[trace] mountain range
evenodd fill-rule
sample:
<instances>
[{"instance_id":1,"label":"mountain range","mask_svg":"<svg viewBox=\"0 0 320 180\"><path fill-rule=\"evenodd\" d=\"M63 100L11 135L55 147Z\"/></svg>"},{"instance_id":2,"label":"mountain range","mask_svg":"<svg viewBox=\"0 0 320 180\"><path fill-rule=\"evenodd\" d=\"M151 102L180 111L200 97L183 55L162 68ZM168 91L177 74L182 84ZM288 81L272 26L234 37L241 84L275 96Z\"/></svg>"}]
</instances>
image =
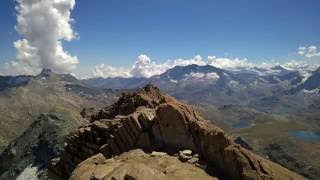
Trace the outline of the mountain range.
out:
<instances>
[{"instance_id":1,"label":"mountain range","mask_svg":"<svg viewBox=\"0 0 320 180\"><path fill-rule=\"evenodd\" d=\"M280 65L272 67L264 68L253 67L236 70L227 70L210 66L188 65L190 66L178 66L168 70L162 74L146 78L96 78L83 80L83 83L91 87L100 88L113 88L117 89L128 88L136 88L141 87L149 83L156 85L162 90L182 101L187 102L195 106L203 113L206 118L211 119L217 124L229 132L235 139L240 137L246 140L255 151L281 164L310 178L317 179L320 175L320 167L318 163L320 154L319 148L320 142L320 83L320 68L306 66L293 69L286 68Z\"/></svg>"},{"instance_id":2,"label":"mountain range","mask_svg":"<svg viewBox=\"0 0 320 180\"><path fill-rule=\"evenodd\" d=\"M233 139L239 140L253 151L309 178L316 179L320 176L320 124L320 97L320 68L316 69L307 66L299 69L290 69L280 66L265 68L254 67L236 70L227 70L210 66L190 65L186 66L177 66L161 74L148 78L142 77L124 78L120 77L108 78L78 79L69 74L57 74L46 68L38 76L0 76L0 149L2 153L0 158L4 163L0 163L0 173L5 177L16 177L27 169L32 169L31 165L36 165L39 170L47 168L46 162L50 159L59 155L63 149L63 140L65 135L73 131L79 126L83 126L89 123L93 114L100 114L110 110L104 108L116 102L123 92L129 92L150 84L158 86L162 91L167 93L181 101L189 103L205 117L222 128L230 134ZM47 156L43 156L39 159L34 155L41 150L51 153ZM44 127L53 129L49 133L40 130ZM36 141L37 137L42 141Z\"/></svg>"},{"instance_id":3,"label":"mountain range","mask_svg":"<svg viewBox=\"0 0 320 180\"><path fill-rule=\"evenodd\" d=\"M314 103L314 100L318 97L320 85L319 82L320 70L318 69L313 71L307 68L302 70L297 70L287 69L281 66L276 66L268 68L257 68L257 67L231 71L218 68L208 65L205 66L193 65L187 66L177 66L159 75L153 76L149 78L95 78L82 80L83 83L91 87L103 89L107 88L116 89L127 89L138 88L150 83L158 86L162 90L170 94L179 99L198 104L206 104L218 106L222 106L231 104L236 105L243 105L253 107L265 111L281 113L296 112L297 109L307 108ZM267 103L267 106L259 107L259 104ZM294 107L297 101L299 102L298 107ZM278 105L283 108L277 108ZM284 107L292 106L288 108Z\"/></svg>"},{"instance_id":4,"label":"mountain range","mask_svg":"<svg viewBox=\"0 0 320 180\"><path fill-rule=\"evenodd\" d=\"M0 77L0 149L1 152L8 143L22 134L42 113L57 112L65 115L79 124L85 122L79 113L84 107L102 107L115 101L120 94L121 93L111 90L102 90L88 87L74 77L68 74L59 75L54 73L48 69L44 69L38 76L12 76Z\"/></svg>"}]
</instances>

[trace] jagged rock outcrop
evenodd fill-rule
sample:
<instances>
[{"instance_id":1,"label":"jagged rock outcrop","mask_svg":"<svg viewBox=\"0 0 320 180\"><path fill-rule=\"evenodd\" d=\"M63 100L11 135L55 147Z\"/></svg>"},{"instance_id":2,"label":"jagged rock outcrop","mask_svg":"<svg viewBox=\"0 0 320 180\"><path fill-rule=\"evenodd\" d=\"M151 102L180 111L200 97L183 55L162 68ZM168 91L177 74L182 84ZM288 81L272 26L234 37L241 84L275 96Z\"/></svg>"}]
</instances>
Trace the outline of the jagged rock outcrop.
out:
<instances>
[{"instance_id":1,"label":"jagged rock outcrop","mask_svg":"<svg viewBox=\"0 0 320 180\"><path fill-rule=\"evenodd\" d=\"M38 170L37 175L38 173L40 177L40 172L44 172L46 170L47 166L49 160L57 156L64 148L64 137L80 125L74 121L70 121L69 118L64 115L57 113L50 112L52 113L42 114L40 115L21 136L11 143L9 145L0 156L0 179L16 179L18 175L25 171L28 167L32 167Z\"/></svg>"},{"instance_id":2,"label":"jagged rock outcrop","mask_svg":"<svg viewBox=\"0 0 320 180\"><path fill-rule=\"evenodd\" d=\"M106 158L111 158L133 149L141 148L146 152L159 151L171 154L179 153L179 151L187 149L197 153L207 164L206 172L218 175L231 179L303 179L303 177L257 155L243 148L239 145L235 143L225 134L223 130L204 119L189 105L179 102L170 96L161 94L158 88L149 85L144 88L136 92L123 94L117 103L100 111L95 115L92 116L92 122L86 126L80 127L78 131L70 135L66 139L67 145L64 152L59 159L53 160L49 168L49 175L55 179L68 179L77 165L86 159L100 153ZM79 177L75 173L80 171L73 172L73 177Z\"/></svg>"},{"instance_id":3,"label":"jagged rock outcrop","mask_svg":"<svg viewBox=\"0 0 320 180\"><path fill-rule=\"evenodd\" d=\"M244 148L248 150L252 151L253 149L250 145L243 137L240 136L236 138L235 137L234 142L238 144Z\"/></svg>"}]
</instances>

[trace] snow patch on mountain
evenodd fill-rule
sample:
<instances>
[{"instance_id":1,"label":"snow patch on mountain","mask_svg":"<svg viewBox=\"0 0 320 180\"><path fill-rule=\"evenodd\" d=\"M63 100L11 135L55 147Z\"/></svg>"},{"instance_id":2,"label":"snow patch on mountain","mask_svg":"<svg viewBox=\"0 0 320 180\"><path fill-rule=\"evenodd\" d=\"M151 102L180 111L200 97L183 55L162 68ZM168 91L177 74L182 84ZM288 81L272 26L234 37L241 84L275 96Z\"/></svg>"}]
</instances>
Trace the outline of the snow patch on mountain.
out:
<instances>
[{"instance_id":1,"label":"snow patch on mountain","mask_svg":"<svg viewBox=\"0 0 320 180\"><path fill-rule=\"evenodd\" d=\"M38 168L39 167L32 167L32 165L29 165L28 167L24 169L22 173L18 176L16 180L38 180L38 177L37 177L39 173Z\"/></svg>"},{"instance_id":2,"label":"snow patch on mountain","mask_svg":"<svg viewBox=\"0 0 320 180\"><path fill-rule=\"evenodd\" d=\"M205 77L205 74L203 73L193 73L193 72L188 76L191 77L197 78L201 78Z\"/></svg>"},{"instance_id":3,"label":"snow patch on mountain","mask_svg":"<svg viewBox=\"0 0 320 180\"><path fill-rule=\"evenodd\" d=\"M316 89L309 90L303 89L302 92L308 94L316 94L320 93L320 88L314 88Z\"/></svg>"},{"instance_id":4,"label":"snow patch on mountain","mask_svg":"<svg viewBox=\"0 0 320 180\"><path fill-rule=\"evenodd\" d=\"M206 74L206 78L210 80L218 80L220 77L217 73L213 72L212 73L208 73Z\"/></svg>"},{"instance_id":5,"label":"snow patch on mountain","mask_svg":"<svg viewBox=\"0 0 320 180\"><path fill-rule=\"evenodd\" d=\"M176 80L170 79L169 81L174 83L178 83L178 81Z\"/></svg>"}]
</instances>

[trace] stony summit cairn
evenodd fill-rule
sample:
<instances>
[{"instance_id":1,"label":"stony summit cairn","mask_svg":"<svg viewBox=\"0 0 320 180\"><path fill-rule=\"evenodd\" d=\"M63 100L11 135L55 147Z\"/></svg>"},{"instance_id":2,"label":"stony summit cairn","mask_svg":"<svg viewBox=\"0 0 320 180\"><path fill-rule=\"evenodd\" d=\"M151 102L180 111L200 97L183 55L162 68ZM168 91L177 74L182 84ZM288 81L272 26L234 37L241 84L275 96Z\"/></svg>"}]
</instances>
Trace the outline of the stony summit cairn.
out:
<instances>
[{"instance_id":1,"label":"stony summit cairn","mask_svg":"<svg viewBox=\"0 0 320 180\"><path fill-rule=\"evenodd\" d=\"M91 121L88 125L80 127L77 131L66 137L66 146L60 157L51 161L49 167L49 177L53 179L68 179L77 180L96 179L129 180L134 179L138 180L179 179L216 179L220 178L229 179L243 179L247 180L266 179L304 179L303 177L279 165L261 157L243 148L234 142L225 134L223 130L203 118L190 106L178 101L167 95L161 94L158 88L151 85L145 87L135 92L124 93L118 102L90 116Z\"/></svg>"}]
</instances>

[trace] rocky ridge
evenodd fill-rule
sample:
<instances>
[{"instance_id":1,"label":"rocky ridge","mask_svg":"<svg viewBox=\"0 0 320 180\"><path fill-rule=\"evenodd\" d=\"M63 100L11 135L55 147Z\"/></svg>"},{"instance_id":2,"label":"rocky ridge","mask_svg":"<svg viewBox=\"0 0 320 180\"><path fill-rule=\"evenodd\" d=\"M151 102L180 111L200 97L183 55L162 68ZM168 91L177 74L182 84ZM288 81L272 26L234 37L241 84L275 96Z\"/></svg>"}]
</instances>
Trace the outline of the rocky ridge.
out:
<instances>
[{"instance_id":1,"label":"rocky ridge","mask_svg":"<svg viewBox=\"0 0 320 180\"><path fill-rule=\"evenodd\" d=\"M118 100L120 94L120 90L111 90L107 89L101 90L88 87L71 75L67 74L57 74L48 69L44 69L41 73L35 76L0 76L0 153L13 141L23 134L38 117L43 113L57 112L60 114L67 114L71 121L75 121L77 123L87 123L80 115L79 112L82 108L90 107L99 108L99 109Z\"/></svg>"},{"instance_id":2,"label":"rocky ridge","mask_svg":"<svg viewBox=\"0 0 320 180\"><path fill-rule=\"evenodd\" d=\"M59 152L63 150L64 146L64 137L79 126L75 121L69 121L70 118L65 115L57 113L49 113L45 114L41 114L20 137L18 137L15 141L11 142L0 156L0 179L17 179L17 176L26 170L29 166L37 169L37 174L41 177L41 173L46 171L46 168L49 160L57 156Z\"/></svg>"},{"instance_id":3,"label":"rocky ridge","mask_svg":"<svg viewBox=\"0 0 320 180\"><path fill-rule=\"evenodd\" d=\"M60 158L52 160L49 166L49 177L55 179L68 179L72 173L71 179L81 179L78 175L84 171L92 172L92 170L81 167L91 159L97 156L108 161L103 163L105 168L118 165L116 162L106 160L116 158L115 156L123 157L122 153L139 148L148 153L154 151L165 152L171 155L177 154L181 151L187 149L199 154L200 160L205 161L205 169L208 178L214 176L232 179L304 179L303 177L277 164L263 158L243 148L235 143L225 134L223 130L203 118L189 105L179 102L170 96L161 94L158 88L148 84L146 87L136 92L126 93L122 95L118 102L106 108L91 116L91 123L85 126L80 127L77 131L67 136L65 149ZM112 170L109 174L97 179L104 179L115 178L117 174L112 175ZM144 179L135 177L128 171L124 171L124 177L129 177L135 179ZM161 179L166 179L166 172L161 172L165 177ZM118 167L123 170L123 165ZM79 168L84 170L79 172Z\"/></svg>"}]
</instances>

